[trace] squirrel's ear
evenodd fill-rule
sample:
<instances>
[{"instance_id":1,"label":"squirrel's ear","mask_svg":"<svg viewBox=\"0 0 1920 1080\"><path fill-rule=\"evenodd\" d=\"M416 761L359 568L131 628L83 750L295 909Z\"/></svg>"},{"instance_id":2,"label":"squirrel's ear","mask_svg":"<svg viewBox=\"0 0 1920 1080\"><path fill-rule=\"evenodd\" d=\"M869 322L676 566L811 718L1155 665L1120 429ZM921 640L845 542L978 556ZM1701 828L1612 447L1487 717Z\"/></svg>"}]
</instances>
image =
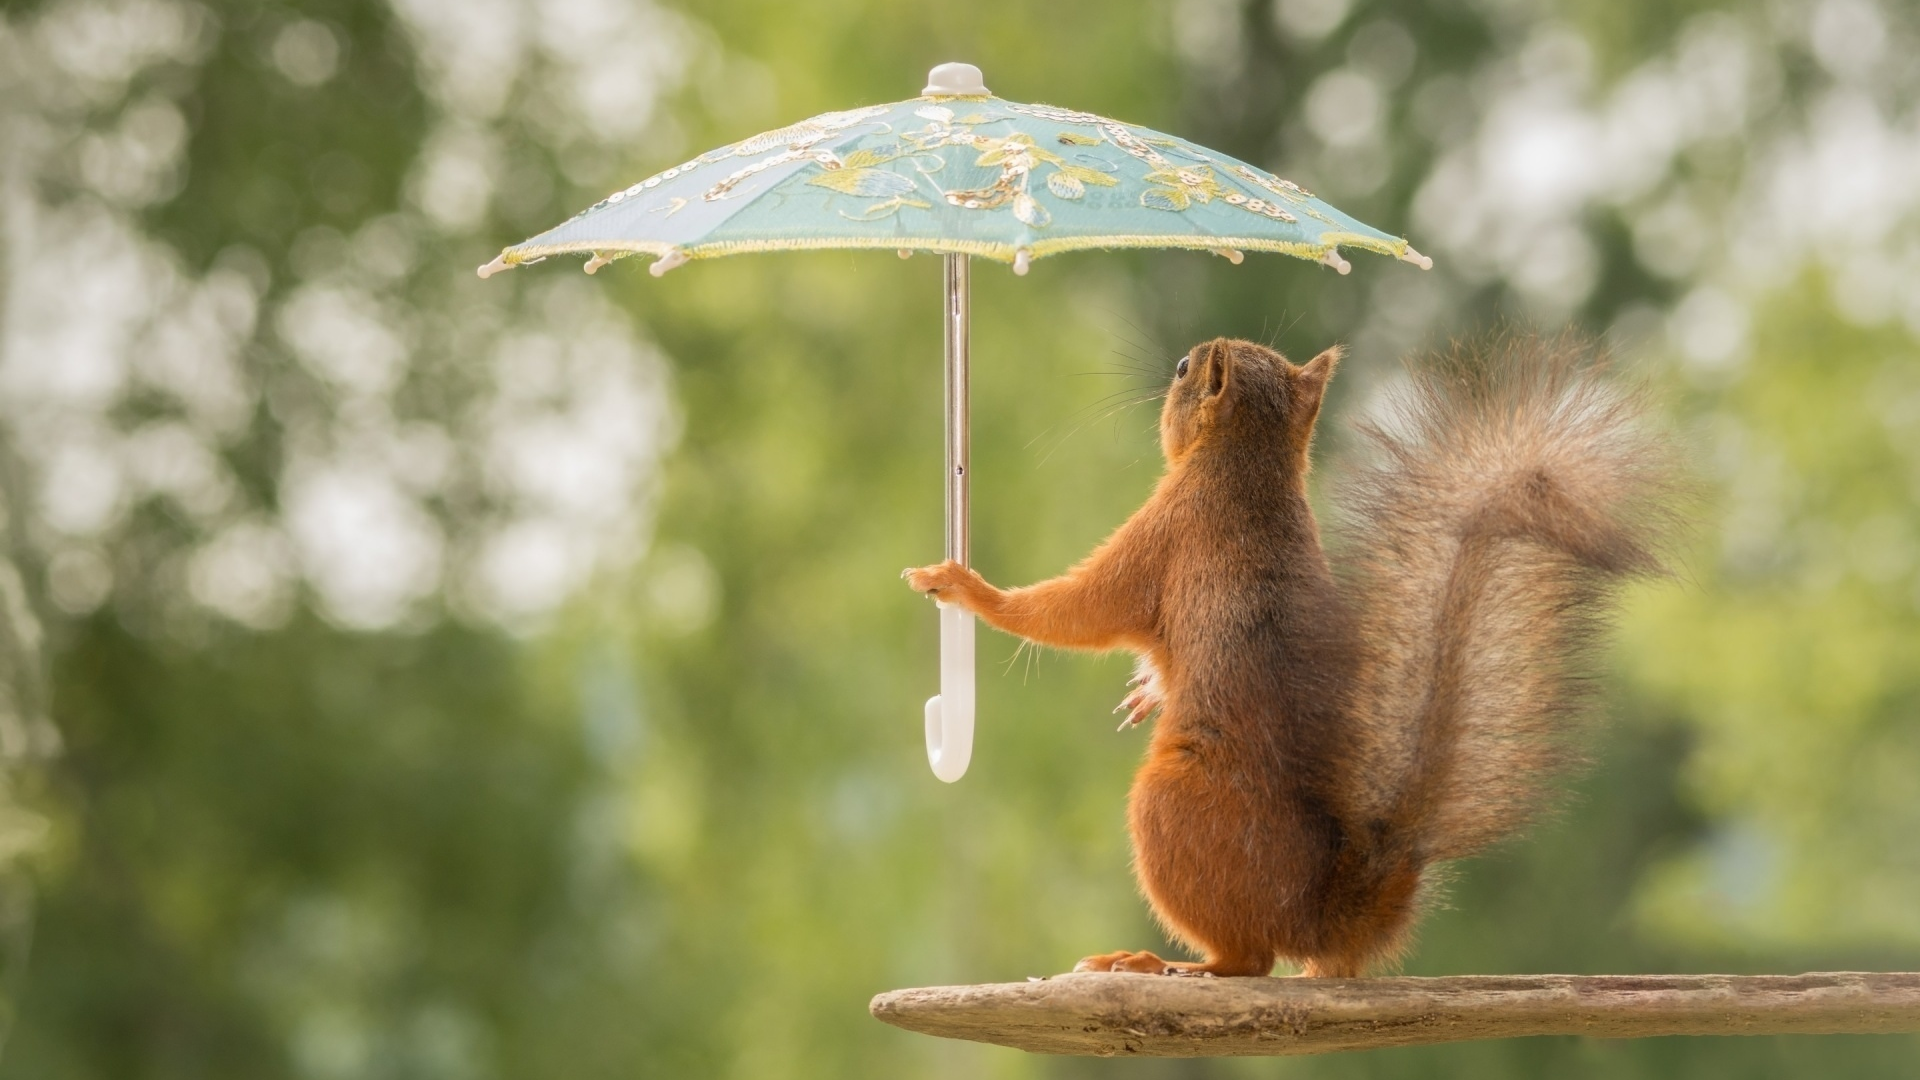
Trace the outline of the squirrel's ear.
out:
<instances>
[{"instance_id":1,"label":"squirrel's ear","mask_svg":"<svg viewBox=\"0 0 1920 1080\"><path fill-rule=\"evenodd\" d=\"M1335 345L1325 350L1299 369L1300 375L1317 383L1322 389L1330 379L1336 367L1344 354L1344 345Z\"/></svg>"},{"instance_id":2,"label":"squirrel's ear","mask_svg":"<svg viewBox=\"0 0 1920 1080\"><path fill-rule=\"evenodd\" d=\"M1228 343L1224 340L1217 339L1208 345L1203 371L1203 396L1207 398L1216 397L1225 391L1230 380L1231 353Z\"/></svg>"}]
</instances>

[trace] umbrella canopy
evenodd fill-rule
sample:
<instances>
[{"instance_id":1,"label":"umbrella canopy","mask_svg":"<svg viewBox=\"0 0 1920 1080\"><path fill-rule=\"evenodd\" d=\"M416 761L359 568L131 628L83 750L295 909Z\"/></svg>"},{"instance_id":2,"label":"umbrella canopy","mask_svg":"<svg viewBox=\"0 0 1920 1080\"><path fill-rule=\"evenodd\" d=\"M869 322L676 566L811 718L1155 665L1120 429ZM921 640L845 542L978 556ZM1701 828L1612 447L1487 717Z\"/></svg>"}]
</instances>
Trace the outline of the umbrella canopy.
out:
<instances>
[{"instance_id":1,"label":"umbrella canopy","mask_svg":"<svg viewBox=\"0 0 1920 1080\"><path fill-rule=\"evenodd\" d=\"M628 254L651 254L656 277L688 261L749 252L861 248L935 252L945 256L946 556L965 565L969 557L970 256L999 260L1023 275L1033 258L1090 248L1181 248L1213 251L1239 263L1245 250L1280 252L1321 261L1346 274L1341 245L1389 254L1426 268L1432 264L1402 240L1359 222L1293 184L1243 161L1158 132L1070 109L1005 101L991 95L972 64L936 66L921 98L828 113L706 153L618 191L555 228L513 247L479 269L481 277L563 253L588 253L587 272ZM965 773L970 759L974 713L974 619L953 607L941 612L941 693L926 702L923 717L929 761L937 777L950 783Z\"/></svg>"},{"instance_id":2,"label":"umbrella canopy","mask_svg":"<svg viewBox=\"0 0 1920 1080\"><path fill-rule=\"evenodd\" d=\"M971 65L942 65L922 98L825 114L716 149L617 191L559 226L504 251L482 274L566 253L590 253L589 273L614 258L642 252L657 257L656 274L689 260L777 250L869 248L963 254L1011 263L1022 274L1032 259L1085 248L1184 248L1216 251L1238 262L1242 250L1273 251L1324 261L1346 273L1341 245L1428 263L1403 240L1363 224L1288 181L1238 159L1153 130L1074 110L1006 101L989 94Z\"/></svg>"}]
</instances>

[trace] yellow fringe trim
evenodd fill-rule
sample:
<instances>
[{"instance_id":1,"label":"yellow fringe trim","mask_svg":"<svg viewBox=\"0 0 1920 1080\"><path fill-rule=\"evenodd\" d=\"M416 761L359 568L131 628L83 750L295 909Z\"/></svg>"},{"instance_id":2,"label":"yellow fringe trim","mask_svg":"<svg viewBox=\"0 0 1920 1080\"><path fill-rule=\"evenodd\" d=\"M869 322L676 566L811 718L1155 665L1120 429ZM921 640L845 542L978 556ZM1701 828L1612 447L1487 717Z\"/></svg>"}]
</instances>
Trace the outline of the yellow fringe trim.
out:
<instances>
[{"instance_id":1,"label":"yellow fringe trim","mask_svg":"<svg viewBox=\"0 0 1920 1080\"><path fill-rule=\"evenodd\" d=\"M846 237L711 242L683 246L651 241L584 241L510 248L501 253L507 266L518 266L563 253L603 254L615 258L641 253L662 257L678 249L691 261L732 255L782 251L854 250L909 250L940 254L963 254L1011 264L1022 246L992 241L965 241L932 238ZM1396 257L1403 256L1409 245L1405 239L1386 240L1354 233L1329 232L1316 243L1249 237L1147 234L1049 238L1025 246L1030 260L1080 250L1127 249L1174 249L1206 251L1223 248L1280 253L1316 261L1336 246L1354 247Z\"/></svg>"}]
</instances>

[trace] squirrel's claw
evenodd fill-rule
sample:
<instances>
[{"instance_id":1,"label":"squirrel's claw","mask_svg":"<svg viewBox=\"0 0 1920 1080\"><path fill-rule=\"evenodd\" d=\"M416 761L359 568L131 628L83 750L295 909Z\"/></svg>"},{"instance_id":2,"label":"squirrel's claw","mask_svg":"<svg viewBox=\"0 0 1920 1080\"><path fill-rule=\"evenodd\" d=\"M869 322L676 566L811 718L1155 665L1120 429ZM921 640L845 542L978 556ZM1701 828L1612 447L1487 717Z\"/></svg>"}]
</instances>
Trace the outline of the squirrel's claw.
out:
<instances>
[{"instance_id":1,"label":"squirrel's claw","mask_svg":"<svg viewBox=\"0 0 1920 1080\"><path fill-rule=\"evenodd\" d=\"M901 576L914 590L937 598L938 593L951 582L947 564L937 564L927 567L909 568L903 571Z\"/></svg>"},{"instance_id":2,"label":"squirrel's claw","mask_svg":"<svg viewBox=\"0 0 1920 1080\"><path fill-rule=\"evenodd\" d=\"M941 604L959 606L973 610L969 600L993 591L976 572L953 560L930 566L909 569L902 575L910 588Z\"/></svg>"},{"instance_id":3,"label":"squirrel's claw","mask_svg":"<svg viewBox=\"0 0 1920 1080\"><path fill-rule=\"evenodd\" d=\"M1149 657L1141 656L1127 685L1131 688L1114 712L1127 711L1128 715L1118 729L1123 731L1130 727L1139 725L1159 710L1163 703L1158 670Z\"/></svg>"},{"instance_id":4,"label":"squirrel's claw","mask_svg":"<svg viewBox=\"0 0 1920 1080\"><path fill-rule=\"evenodd\" d=\"M1127 715L1116 730L1124 731L1130 727L1137 726L1152 716L1160 707L1162 703L1156 688L1150 685L1141 685L1128 694L1113 711L1117 713L1125 710Z\"/></svg>"}]
</instances>

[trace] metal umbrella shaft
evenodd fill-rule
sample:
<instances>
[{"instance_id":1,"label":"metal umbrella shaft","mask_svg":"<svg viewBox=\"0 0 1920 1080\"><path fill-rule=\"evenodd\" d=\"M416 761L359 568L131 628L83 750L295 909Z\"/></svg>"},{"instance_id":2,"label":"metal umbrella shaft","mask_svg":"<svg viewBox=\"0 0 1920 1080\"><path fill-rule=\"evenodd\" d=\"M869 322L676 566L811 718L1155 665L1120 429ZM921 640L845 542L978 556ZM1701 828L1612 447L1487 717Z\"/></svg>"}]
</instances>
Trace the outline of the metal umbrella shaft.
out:
<instances>
[{"instance_id":1,"label":"metal umbrella shaft","mask_svg":"<svg viewBox=\"0 0 1920 1080\"><path fill-rule=\"evenodd\" d=\"M970 271L968 255L952 254L944 256L945 312L944 385L945 419L945 557L968 566L970 558ZM942 606L939 614L941 627L941 692L926 702L924 724L929 762L936 776L947 783L963 777L971 758L975 696L974 661L975 619L960 607Z\"/></svg>"},{"instance_id":2,"label":"metal umbrella shaft","mask_svg":"<svg viewBox=\"0 0 1920 1080\"><path fill-rule=\"evenodd\" d=\"M967 255L947 255L944 259L945 299L945 358L944 373L945 433L945 558L970 565L969 464L970 460L970 267Z\"/></svg>"}]
</instances>

